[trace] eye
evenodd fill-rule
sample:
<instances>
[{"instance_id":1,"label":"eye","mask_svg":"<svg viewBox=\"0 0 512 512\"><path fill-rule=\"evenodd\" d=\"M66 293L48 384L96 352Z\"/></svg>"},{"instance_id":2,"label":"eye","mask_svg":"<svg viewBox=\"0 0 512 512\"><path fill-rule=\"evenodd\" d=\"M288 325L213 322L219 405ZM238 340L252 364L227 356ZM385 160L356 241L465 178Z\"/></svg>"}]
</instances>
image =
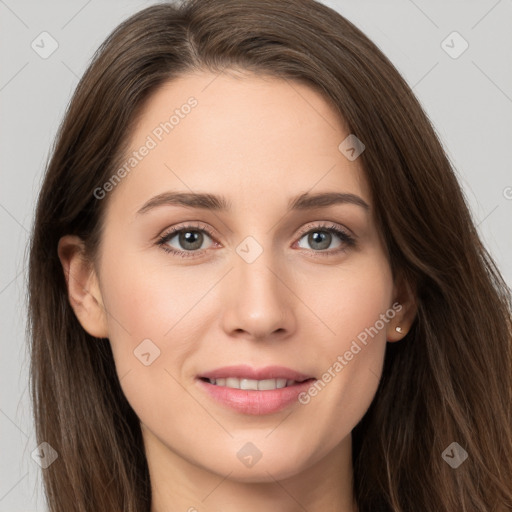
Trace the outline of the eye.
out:
<instances>
[{"instance_id":1,"label":"eye","mask_svg":"<svg viewBox=\"0 0 512 512\"><path fill-rule=\"evenodd\" d=\"M204 247L204 243L208 239L212 240L213 236L206 226L202 225L195 225L197 226L187 225L189 226L173 227L158 238L157 244L163 248L166 252L173 253L182 257L193 257L207 249L209 247Z\"/></svg>"},{"instance_id":2,"label":"eye","mask_svg":"<svg viewBox=\"0 0 512 512\"><path fill-rule=\"evenodd\" d=\"M346 251L347 247L353 247L355 244L355 239L342 229L333 224L329 225L323 224L316 226L305 233L298 242L300 248L304 248L301 244L301 240L305 240L310 247L312 249L323 256L327 256L341 252ZM326 249L334 249L332 250L326 251ZM334 247L331 245L334 241Z\"/></svg>"},{"instance_id":3,"label":"eye","mask_svg":"<svg viewBox=\"0 0 512 512\"><path fill-rule=\"evenodd\" d=\"M213 235L207 226L202 224L173 227L160 236L156 243L165 251L181 257L192 257L199 256L213 245ZM356 245L355 239L345 231L334 224L322 224L311 227L311 225L304 227L310 231L303 230L300 238L297 243L299 248L304 249L309 249L300 244L303 239L310 245L310 249L317 255L326 256L331 256L346 251L348 247L352 247ZM208 246L208 239L212 242ZM335 243L334 247L331 245Z\"/></svg>"}]
</instances>

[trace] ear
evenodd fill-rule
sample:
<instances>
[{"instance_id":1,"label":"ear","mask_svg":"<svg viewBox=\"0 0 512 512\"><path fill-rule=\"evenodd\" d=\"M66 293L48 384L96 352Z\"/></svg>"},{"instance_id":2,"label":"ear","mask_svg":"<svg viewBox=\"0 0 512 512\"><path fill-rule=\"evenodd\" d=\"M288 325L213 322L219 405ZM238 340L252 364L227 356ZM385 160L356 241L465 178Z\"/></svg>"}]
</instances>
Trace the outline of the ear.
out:
<instances>
[{"instance_id":1,"label":"ear","mask_svg":"<svg viewBox=\"0 0 512 512\"><path fill-rule=\"evenodd\" d=\"M396 313L394 318L390 321L387 327L387 342L395 342L401 340L409 331L416 316L417 310L416 292L411 286L409 282L403 277L398 277L395 283L394 290L394 309Z\"/></svg>"},{"instance_id":2,"label":"ear","mask_svg":"<svg viewBox=\"0 0 512 512\"><path fill-rule=\"evenodd\" d=\"M66 235L59 240L58 247L58 255L62 265L66 279L69 301L82 327L92 336L99 338L108 338L108 328L106 312L102 299L98 280L93 266L85 256L85 247L82 239L73 235Z\"/></svg>"}]
</instances>

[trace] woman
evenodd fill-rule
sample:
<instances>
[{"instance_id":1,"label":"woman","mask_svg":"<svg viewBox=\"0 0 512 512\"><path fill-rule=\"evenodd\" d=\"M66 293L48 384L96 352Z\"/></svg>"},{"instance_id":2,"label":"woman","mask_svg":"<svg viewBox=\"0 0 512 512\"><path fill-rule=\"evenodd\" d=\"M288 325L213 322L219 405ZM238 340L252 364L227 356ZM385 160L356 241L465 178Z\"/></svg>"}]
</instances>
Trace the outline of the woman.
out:
<instances>
[{"instance_id":1,"label":"woman","mask_svg":"<svg viewBox=\"0 0 512 512\"><path fill-rule=\"evenodd\" d=\"M310 0L249 1L215 0L150 6L125 21L104 42L78 86L61 127L38 202L30 254L30 315L32 338L32 387L37 437L57 451L58 457L43 473L51 511L306 510L360 511L504 511L512 508L512 370L510 294L496 266L479 239L458 182L429 121L404 80L377 47L346 19L327 7Z\"/></svg>"}]
</instances>

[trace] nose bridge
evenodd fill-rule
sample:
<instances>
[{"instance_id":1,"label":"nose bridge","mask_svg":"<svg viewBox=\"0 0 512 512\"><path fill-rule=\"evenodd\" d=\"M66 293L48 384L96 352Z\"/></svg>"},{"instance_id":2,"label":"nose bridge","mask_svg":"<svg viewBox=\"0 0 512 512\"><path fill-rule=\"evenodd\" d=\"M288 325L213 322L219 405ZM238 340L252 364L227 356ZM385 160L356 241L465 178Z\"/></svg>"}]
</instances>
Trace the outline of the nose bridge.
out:
<instances>
[{"instance_id":1,"label":"nose bridge","mask_svg":"<svg viewBox=\"0 0 512 512\"><path fill-rule=\"evenodd\" d=\"M240 286L239 293L239 298L242 300L246 298L254 302L254 305L263 300L262 305L269 305L273 302L275 302L274 306L279 306L284 299L283 295L283 286L277 277L278 273L275 269L281 267L278 259L278 255L273 254L272 248L268 244L265 248L253 239L248 239L241 243L237 248L237 260L235 266L235 274Z\"/></svg>"},{"instance_id":2,"label":"nose bridge","mask_svg":"<svg viewBox=\"0 0 512 512\"><path fill-rule=\"evenodd\" d=\"M248 332L256 337L264 337L279 329L290 330L293 314L290 292L282 281L286 281L279 255L273 252L267 236L265 246L253 237L247 237L236 247L234 257L234 270L231 274L230 280L227 319L229 329L241 329Z\"/></svg>"}]
</instances>

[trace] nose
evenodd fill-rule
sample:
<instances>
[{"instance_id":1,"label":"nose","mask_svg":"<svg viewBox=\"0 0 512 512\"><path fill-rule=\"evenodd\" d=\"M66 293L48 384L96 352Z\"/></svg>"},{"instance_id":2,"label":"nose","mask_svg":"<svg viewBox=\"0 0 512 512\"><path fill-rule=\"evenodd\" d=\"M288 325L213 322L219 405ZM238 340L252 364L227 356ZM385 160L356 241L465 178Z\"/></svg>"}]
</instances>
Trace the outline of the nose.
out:
<instances>
[{"instance_id":1,"label":"nose","mask_svg":"<svg viewBox=\"0 0 512 512\"><path fill-rule=\"evenodd\" d=\"M223 311L222 322L224 330L228 335L257 340L276 340L290 336L296 328L296 315L297 299L292 291L293 285L288 281L284 263L280 265L270 257L270 251L264 251L255 262L249 263L236 256L234 260L234 267L223 284L223 295L225 307Z\"/></svg>"}]
</instances>

